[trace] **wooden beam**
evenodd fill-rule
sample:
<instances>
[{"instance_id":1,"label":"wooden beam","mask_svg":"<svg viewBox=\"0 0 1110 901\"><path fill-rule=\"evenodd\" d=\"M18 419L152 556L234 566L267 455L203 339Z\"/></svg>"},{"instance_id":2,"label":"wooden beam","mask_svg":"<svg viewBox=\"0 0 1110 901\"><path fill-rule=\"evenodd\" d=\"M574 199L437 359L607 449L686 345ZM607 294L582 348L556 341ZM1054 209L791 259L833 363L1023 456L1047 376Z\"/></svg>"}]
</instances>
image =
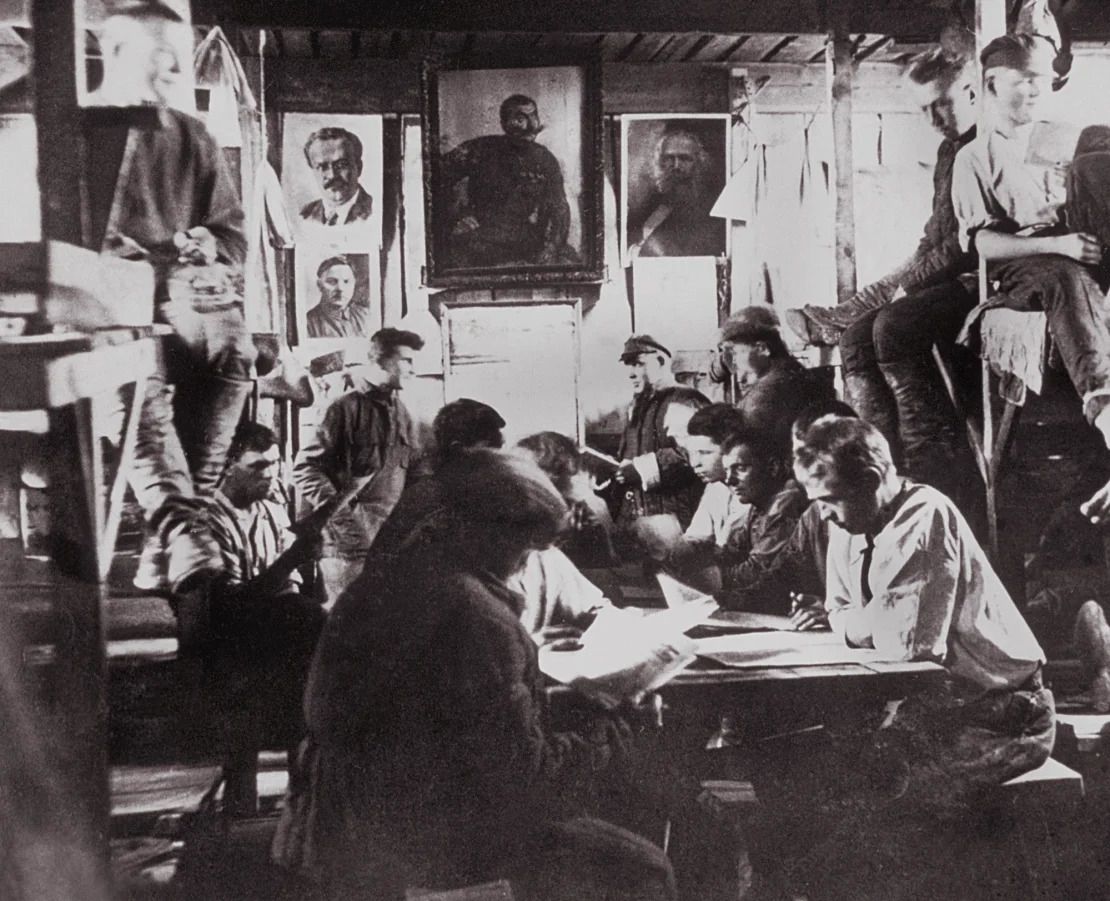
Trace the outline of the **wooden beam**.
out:
<instances>
[{"instance_id":1,"label":"wooden beam","mask_svg":"<svg viewBox=\"0 0 1110 901\"><path fill-rule=\"evenodd\" d=\"M835 254L838 302L845 302L856 292L856 267L854 201L854 175L852 129L852 93L854 61L853 56L854 47L848 26L848 0L838 0L831 9L832 27L826 60L828 68L835 171L836 222L835 227Z\"/></svg>"}]
</instances>

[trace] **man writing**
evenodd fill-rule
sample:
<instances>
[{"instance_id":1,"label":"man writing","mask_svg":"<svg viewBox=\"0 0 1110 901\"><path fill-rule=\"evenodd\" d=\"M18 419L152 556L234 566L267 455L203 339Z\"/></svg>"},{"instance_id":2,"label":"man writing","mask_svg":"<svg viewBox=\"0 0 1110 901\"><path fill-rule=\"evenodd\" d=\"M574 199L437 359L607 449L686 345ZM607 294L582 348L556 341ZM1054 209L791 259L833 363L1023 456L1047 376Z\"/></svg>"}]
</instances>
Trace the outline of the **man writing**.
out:
<instances>
[{"instance_id":1,"label":"man writing","mask_svg":"<svg viewBox=\"0 0 1110 901\"><path fill-rule=\"evenodd\" d=\"M1046 93L1053 75L1051 47L1042 37L1008 34L991 42L981 53L985 100L992 125L956 155L953 177L953 200L963 247L975 249L988 263L990 276L999 282L1000 294L990 302L1021 310L1043 310L1071 381L1081 397L1086 417L1110 446L1110 321L1104 292L1110 280L1103 249L1110 244L1110 153L1099 149L1097 129L1083 132L1072 160L1062 158L1046 140L1047 128L1036 120L1041 97Z\"/></svg>"},{"instance_id":2,"label":"man writing","mask_svg":"<svg viewBox=\"0 0 1110 901\"><path fill-rule=\"evenodd\" d=\"M692 132L680 129L666 133L657 143L653 160L653 177L656 190L646 208L646 214L640 221L629 224L630 252L632 256L686 256L719 255L725 252L725 225L723 220L711 218L709 212L716 197L709 182L710 157L700 138Z\"/></svg>"},{"instance_id":3,"label":"man writing","mask_svg":"<svg viewBox=\"0 0 1110 901\"><path fill-rule=\"evenodd\" d=\"M302 505L312 511L362 478L373 477L353 503L353 509L338 514L326 527L319 567L329 608L361 570L369 547L400 496L419 451L418 436L410 414L397 394L413 376L414 354L423 347L423 340L413 332L385 327L371 337L371 359L378 369L362 388L339 396L327 409L312 440L300 451L292 474Z\"/></svg>"},{"instance_id":4,"label":"man writing","mask_svg":"<svg viewBox=\"0 0 1110 901\"><path fill-rule=\"evenodd\" d=\"M506 98L499 109L503 134L482 136L464 142L441 157L441 192L452 201L448 239L452 266L474 267L528 264L558 264L576 261L577 253L568 243L570 216L561 166L550 150L535 141L543 128L535 100L519 93Z\"/></svg>"},{"instance_id":5,"label":"man writing","mask_svg":"<svg viewBox=\"0 0 1110 901\"><path fill-rule=\"evenodd\" d=\"M323 260L317 270L317 286L320 292L320 302L307 312L307 330L309 338L332 337L366 337L369 318L369 306L354 302L357 280L355 272L347 257L340 255Z\"/></svg>"},{"instance_id":6,"label":"man writing","mask_svg":"<svg viewBox=\"0 0 1110 901\"><path fill-rule=\"evenodd\" d=\"M345 129L337 127L327 127L312 133L304 145L304 155L321 190L321 197L305 205L300 211L300 218L327 226L340 226L370 219L373 199L358 182L363 168L363 148L359 137Z\"/></svg>"}]
</instances>

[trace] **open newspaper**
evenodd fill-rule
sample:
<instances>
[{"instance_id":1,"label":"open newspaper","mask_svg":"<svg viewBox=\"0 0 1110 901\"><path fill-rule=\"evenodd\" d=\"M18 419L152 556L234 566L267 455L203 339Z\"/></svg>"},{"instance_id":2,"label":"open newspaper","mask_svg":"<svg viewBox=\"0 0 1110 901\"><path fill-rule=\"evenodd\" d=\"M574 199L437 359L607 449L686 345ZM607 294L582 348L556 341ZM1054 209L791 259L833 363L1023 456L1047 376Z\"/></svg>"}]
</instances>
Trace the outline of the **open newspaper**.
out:
<instances>
[{"instance_id":1,"label":"open newspaper","mask_svg":"<svg viewBox=\"0 0 1110 901\"><path fill-rule=\"evenodd\" d=\"M541 648L539 654L540 667L546 675L583 693L611 709L626 700L636 702L647 693L661 687L695 659L696 642L684 635L683 622L670 616L668 611L645 615L635 609L604 608L574 647L559 643Z\"/></svg>"}]
</instances>

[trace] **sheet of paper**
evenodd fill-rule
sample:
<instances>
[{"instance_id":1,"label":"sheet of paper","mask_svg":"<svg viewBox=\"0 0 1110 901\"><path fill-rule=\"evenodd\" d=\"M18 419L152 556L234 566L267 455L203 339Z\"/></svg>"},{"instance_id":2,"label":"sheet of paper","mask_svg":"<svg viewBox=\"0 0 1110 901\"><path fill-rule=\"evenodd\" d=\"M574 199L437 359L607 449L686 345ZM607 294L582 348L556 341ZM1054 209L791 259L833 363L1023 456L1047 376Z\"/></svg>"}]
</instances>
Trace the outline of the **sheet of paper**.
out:
<instances>
[{"instance_id":1,"label":"sheet of paper","mask_svg":"<svg viewBox=\"0 0 1110 901\"><path fill-rule=\"evenodd\" d=\"M709 628L719 628L723 630L748 631L792 631L789 617L770 614L766 614L743 611L737 611L717 610L702 625Z\"/></svg>"},{"instance_id":2,"label":"sheet of paper","mask_svg":"<svg viewBox=\"0 0 1110 901\"><path fill-rule=\"evenodd\" d=\"M846 663L867 663L884 659L874 650L848 648L842 639L832 633L766 631L741 634L731 634L702 639L697 642L697 654L729 667L738 668L755 668L771 666L795 667L800 666Z\"/></svg>"},{"instance_id":3,"label":"sheet of paper","mask_svg":"<svg viewBox=\"0 0 1110 901\"><path fill-rule=\"evenodd\" d=\"M715 257L637 257L633 263L633 280L635 296L635 330L639 333L648 333L673 351L710 349L714 344L718 327L717 296L717 266Z\"/></svg>"},{"instance_id":4,"label":"sheet of paper","mask_svg":"<svg viewBox=\"0 0 1110 901\"><path fill-rule=\"evenodd\" d=\"M577 689L608 707L616 707L624 699L634 700L664 684L695 659L695 642L674 629L673 624L654 616L643 616L613 608L603 609L583 636L578 650L556 650L554 646L544 646L539 653L540 668L549 677Z\"/></svg>"}]
</instances>

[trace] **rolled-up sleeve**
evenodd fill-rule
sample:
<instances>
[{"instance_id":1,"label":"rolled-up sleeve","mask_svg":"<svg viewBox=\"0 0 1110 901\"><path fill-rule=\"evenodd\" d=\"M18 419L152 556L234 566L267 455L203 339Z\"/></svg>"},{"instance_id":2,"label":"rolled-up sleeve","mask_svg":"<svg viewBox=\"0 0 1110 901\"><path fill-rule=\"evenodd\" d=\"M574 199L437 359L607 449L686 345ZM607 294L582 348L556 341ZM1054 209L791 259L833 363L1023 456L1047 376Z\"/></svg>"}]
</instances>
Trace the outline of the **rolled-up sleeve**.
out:
<instances>
[{"instance_id":1,"label":"rolled-up sleeve","mask_svg":"<svg viewBox=\"0 0 1110 901\"><path fill-rule=\"evenodd\" d=\"M968 252L973 249L975 234L983 228L992 229L1004 224L1007 220L991 190L990 179L977 142L973 142L959 151L953 164L952 183L952 203L958 226L958 236L961 249Z\"/></svg>"}]
</instances>

